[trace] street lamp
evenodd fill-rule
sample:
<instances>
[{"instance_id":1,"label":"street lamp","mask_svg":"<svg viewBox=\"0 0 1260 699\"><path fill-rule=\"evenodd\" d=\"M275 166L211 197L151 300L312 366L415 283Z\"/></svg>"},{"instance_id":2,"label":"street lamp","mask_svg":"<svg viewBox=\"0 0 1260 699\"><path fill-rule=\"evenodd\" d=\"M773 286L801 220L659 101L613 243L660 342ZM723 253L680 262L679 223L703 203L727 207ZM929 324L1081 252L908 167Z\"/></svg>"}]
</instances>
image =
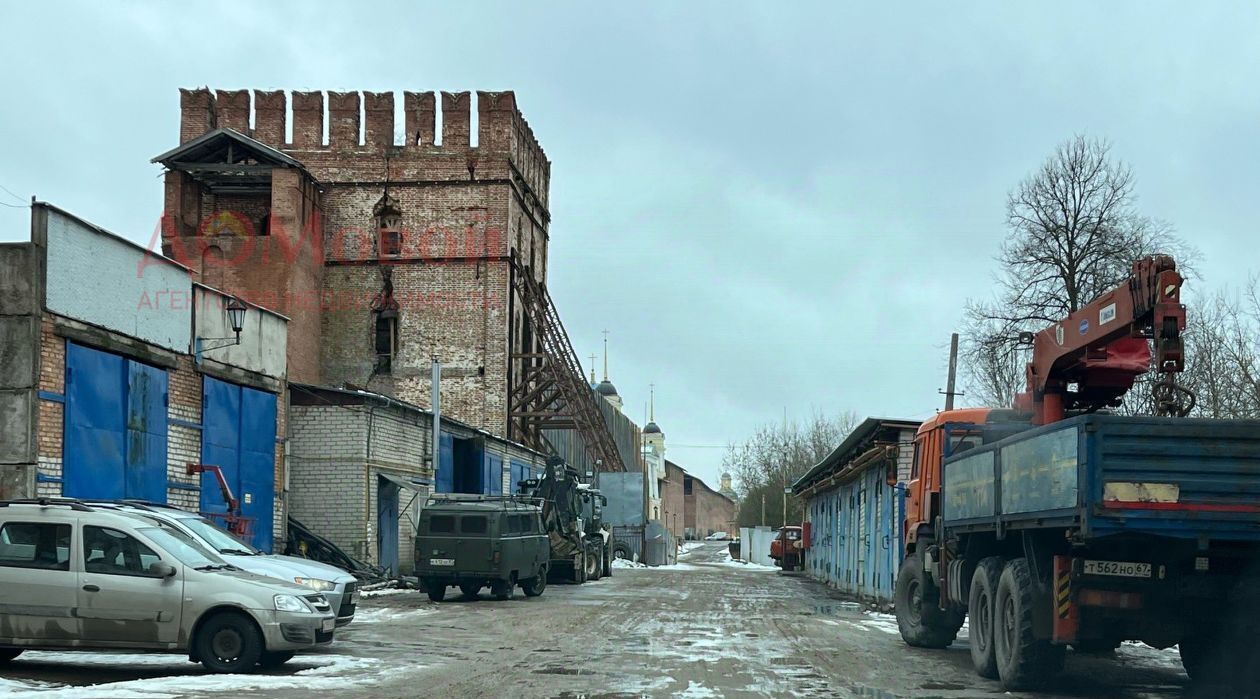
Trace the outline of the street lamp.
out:
<instances>
[{"instance_id":1,"label":"street lamp","mask_svg":"<svg viewBox=\"0 0 1260 699\"><path fill-rule=\"evenodd\" d=\"M247 307L239 298L232 296L228 301L225 308L230 326L235 337L209 338L195 337L195 360L197 364L202 364L203 354L206 351L240 344L240 337L244 324ZM215 342L220 344L207 345L206 342Z\"/></svg>"}]
</instances>

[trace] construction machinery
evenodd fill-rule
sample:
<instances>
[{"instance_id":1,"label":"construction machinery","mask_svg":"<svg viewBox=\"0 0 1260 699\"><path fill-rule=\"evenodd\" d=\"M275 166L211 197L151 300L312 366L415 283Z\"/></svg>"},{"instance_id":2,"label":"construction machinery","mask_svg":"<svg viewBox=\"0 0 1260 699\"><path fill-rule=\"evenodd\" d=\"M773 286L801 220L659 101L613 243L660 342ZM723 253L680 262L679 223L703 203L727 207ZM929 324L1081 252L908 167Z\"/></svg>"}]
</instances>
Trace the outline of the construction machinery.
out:
<instances>
[{"instance_id":1,"label":"construction machinery","mask_svg":"<svg viewBox=\"0 0 1260 699\"><path fill-rule=\"evenodd\" d=\"M609 528L602 522L602 507L608 502L599 491L580 481L577 470L566 464L562 457L554 456L547 460L545 471L541 478L522 480L519 486L521 494L541 500L542 518L550 542L551 552L549 575L553 580L566 580L578 584L612 574L614 539Z\"/></svg>"},{"instance_id":2,"label":"construction machinery","mask_svg":"<svg viewBox=\"0 0 1260 699\"><path fill-rule=\"evenodd\" d=\"M901 636L911 646L942 648L952 643L965 617L969 617L970 651L976 672L1014 690L1036 687L1063 667L1067 647L1086 653L1109 652L1127 639L1162 648L1176 646L1191 678L1220 677L1252 682L1259 666L1251 624L1260 601L1260 421L1187 418L1194 396L1173 380L1184 367L1182 337L1187 317L1180 299L1182 280L1171 257L1138 260L1127 281L1032 337L1026 389L1011 409L950 409L923 423L916 434L904 524L905 555L896 580L895 605ZM1137 377L1155 370L1152 417L1108 414L1134 385Z\"/></svg>"}]
</instances>

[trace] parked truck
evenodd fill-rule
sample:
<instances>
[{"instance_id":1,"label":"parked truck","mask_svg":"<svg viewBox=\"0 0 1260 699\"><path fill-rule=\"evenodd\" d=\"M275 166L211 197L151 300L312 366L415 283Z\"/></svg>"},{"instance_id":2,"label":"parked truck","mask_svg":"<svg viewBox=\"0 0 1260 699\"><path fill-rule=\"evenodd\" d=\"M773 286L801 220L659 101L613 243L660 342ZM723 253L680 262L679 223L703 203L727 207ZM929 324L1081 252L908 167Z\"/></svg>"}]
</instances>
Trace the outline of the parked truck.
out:
<instances>
[{"instance_id":1,"label":"parked truck","mask_svg":"<svg viewBox=\"0 0 1260 699\"><path fill-rule=\"evenodd\" d=\"M1177 645L1186 671L1195 680L1212 677L1254 683L1258 667L1253 630L1260 590L1260 421L1186 418L1194 398L1172 380L1183 367L1181 336L1186 311L1179 301L1181 279L1170 257L1140 260L1125 283L1033 337L1027 389L1012 409L945 410L926 422L917 431L904 525L905 556L896 580L895 605L901 636L911 646L941 648L951 644L967 616L970 652L976 672L1014 690L1036 687L1062 668L1069 645L1079 652L1109 652L1125 640L1137 640L1160 649ZM1154 384L1155 418L1106 414L1150 367L1163 374Z\"/></svg>"},{"instance_id":2,"label":"parked truck","mask_svg":"<svg viewBox=\"0 0 1260 699\"><path fill-rule=\"evenodd\" d=\"M519 486L521 494L538 499L542 502L542 516L551 547L549 577L554 580L566 580L578 584L612 574L612 566L614 541L610 529L602 522L602 508L607 502L599 491L581 482L577 470L567 465L562 458L552 456L547 462L542 478L522 480Z\"/></svg>"}]
</instances>

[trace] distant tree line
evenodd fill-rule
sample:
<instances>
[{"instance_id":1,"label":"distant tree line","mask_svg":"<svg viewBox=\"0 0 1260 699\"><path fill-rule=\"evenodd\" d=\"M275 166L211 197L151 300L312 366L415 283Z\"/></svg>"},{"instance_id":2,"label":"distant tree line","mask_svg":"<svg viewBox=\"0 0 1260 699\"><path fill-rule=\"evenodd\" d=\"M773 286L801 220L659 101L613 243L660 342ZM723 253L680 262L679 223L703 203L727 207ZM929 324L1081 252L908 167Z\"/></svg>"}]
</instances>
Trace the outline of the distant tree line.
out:
<instances>
[{"instance_id":1,"label":"distant tree line","mask_svg":"<svg viewBox=\"0 0 1260 699\"><path fill-rule=\"evenodd\" d=\"M766 423L741 444L729 446L723 460L723 468L734 476L739 502L738 523L740 527L767 525L778 527L784 523L784 487L790 487L797 479L831 452L857 426L858 418L852 411L830 416L816 411L808 419ZM796 497L788 496L787 501L787 523L799 523L803 517L802 505Z\"/></svg>"}]
</instances>

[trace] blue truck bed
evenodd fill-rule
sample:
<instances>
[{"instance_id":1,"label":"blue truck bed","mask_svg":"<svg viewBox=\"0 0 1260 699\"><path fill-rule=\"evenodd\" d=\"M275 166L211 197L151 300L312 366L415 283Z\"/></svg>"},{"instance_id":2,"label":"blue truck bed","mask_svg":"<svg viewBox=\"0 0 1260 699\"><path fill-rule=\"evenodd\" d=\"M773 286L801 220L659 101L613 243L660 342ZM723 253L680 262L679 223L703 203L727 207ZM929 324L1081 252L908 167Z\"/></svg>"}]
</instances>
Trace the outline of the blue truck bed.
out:
<instances>
[{"instance_id":1,"label":"blue truck bed","mask_svg":"<svg viewBox=\"0 0 1260 699\"><path fill-rule=\"evenodd\" d=\"M1138 417L1088 414L1026 431L945 459L941 491L941 510L946 528L961 531L997 530L1046 527L1074 527L1087 539L1130 533L1223 540L1260 541L1260 421Z\"/></svg>"}]
</instances>

